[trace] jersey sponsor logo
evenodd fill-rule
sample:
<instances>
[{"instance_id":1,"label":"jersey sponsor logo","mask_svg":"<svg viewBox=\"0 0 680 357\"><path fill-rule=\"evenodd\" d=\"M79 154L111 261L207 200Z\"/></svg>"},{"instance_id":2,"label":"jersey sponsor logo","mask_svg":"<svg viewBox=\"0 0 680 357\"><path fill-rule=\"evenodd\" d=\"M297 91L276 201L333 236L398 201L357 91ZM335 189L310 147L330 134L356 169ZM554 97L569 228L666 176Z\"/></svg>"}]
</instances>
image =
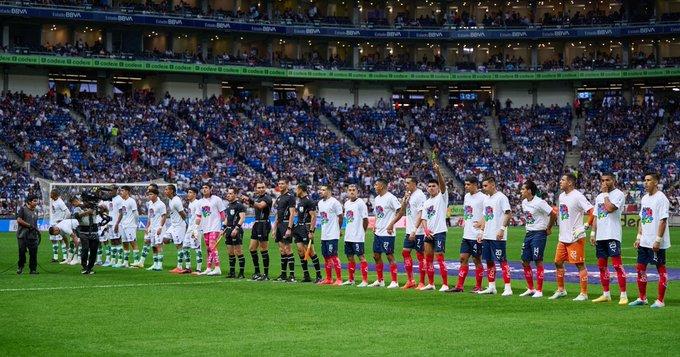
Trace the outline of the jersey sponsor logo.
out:
<instances>
[{"instance_id":1,"label":"jersey sponsor logo","mask_svg":"<svg viewBox=\"0 0 680 357\"><path fill-rule=\"evenodd\" d=\"M303 211L304 213L304 208L305 207L302 206L298 207L298 211L302 213Z\"/></svg>"},{"instance_id":2,"label":"jersey sponsor logo","mask_svg":"<svg viewBox=\"0 0 680 357\"><path fill-rule=\"evenodd\" d=\"M152 218L155 216L155 212L153 208L150 208L149 211L149 217Z\"/></svg>"},{"instance_id":3,"label":"jersey sponsor logo","mask_svg":"<svg viewBox=\"0 0 680 357\"><path fill-rule=\"evenodd\" d=\"M384 208L381 206L376 206L375 211L376 217L379 219L381 219L385 217L385 215Z\"/></svg>"},{"instance_id":4,"label":"jersey sponsor logo","mask_svg":"<svg viewBox=\"0 0 680 357\"><path fill-rule=\"evenodd\" d=\"M234 216L233 215L235 214L235 210L234 209L230 209L230 215Z\"/></svg>"},{"instance_id":5,"label":"jersey sponsor logo","mask_svg":"<svg viewBox=\"0 0 680 357\"><path fill-rule=\"evenodd\" d=\"M430 206L426 209L426 215L428 220L435 216L436 212L434 205Z\"/></svg>"},{"instance_id":6,"label":"jersey sponsor logo","mask_svg":"<svg viewBox=\"0 0 680 357\"><path fill-rule=\"evenodd\" d=\"M484 210L484 220L487 222L493 219L494 218L494 214L493 209L491 206L486 206Z\"/></svg>"},{"instance_id":7,"label":"jersey sponsor logo","mask_svg":"<svg viewBox=\"0 0 680 357\"><path fill-rule=\"evenodd\" d=\"M605 207L604 203L599 203L597 206L597 215L598 219L602 219L607 217L608 216L608 212L605 208Z\"/></svg>"},{"instance_id":8,"label":"jersey sponsor logo","mask_svg":"<svg viewBox=\"0 0 680 357\"><path fill-rule=\"evenodd\" d=\"M653 210L649 207L643 207L641 211L641 223L644 224L648 224L652 222L653 220Z\"/></svg>"},{"instance_id":9,"label":"jersey sponsor logo","mask_svg":"<svg viewBox=\"0 0 680 357\"><path fill-rule=\"evenodd\" d=\"M202 217L209 217L211 214L211 210L210 206L205 206L201 207L201 213Z\"/></svg>"},{"instance_id":10,"label":"jersey sponsor logo","mask_svg":"<svg viewBox=\"0 0 680 357\"><path fill-rule=\"evenodd\" d=\"M525 219L527 224L533 224L535 223L535 219L531 212L526 212L525 215Z\"/></svg>"},{"instance_id":11,"label":"jersey sponsor logo","mask_svg":"<svg viewBox=\"0 0 680 357\"><path fill-rule=\"evenodd\" d=\"M127 208L126 206L122 206L121 209L123 215L125 215L127 212Z\"/></svg>"},{"instance_id":12,"label":"jersey sponsor logo","mask_svg":"<svg viewBox=\"0 0 680 357\"><path fill-rule=\"evenodd\" d=\"M348 210L345 215L346 218L348 223L352 223L354 220L354 212L352 210Z\"/></svg>"},{"instance_id":13,"label":"jersey sponsor logo","mask_svg":"<svg viewBox=\"0 0 680 357\"><path fill-rule=\"evenodd\" d=\"M560 218L561 220L565 220L569 219L569 213L568 206L564 204L560 204L559 208Z\"/></svg>"},{"instance_id":14,"label":"jersey sponsor logo","mask_svg":"<svg viewBox=\"0 0 680 357\"><path fill-rule=\"evenodd\" d=\"M327 212L320 212L321 222L322 225L328 224L329 220Z\"/></svg>"},{"instance_id":15,"label":"jersey sponsor logo","mask_svg":"<svg viewBox=\"0 0 680 357\"><path fill-rule=\"evenodd\" d=\"M473 210L472 206L467 205L465 206L464 207L464 212L463 219L467 221L473 218Z\"/></svg>"}]
</instances>

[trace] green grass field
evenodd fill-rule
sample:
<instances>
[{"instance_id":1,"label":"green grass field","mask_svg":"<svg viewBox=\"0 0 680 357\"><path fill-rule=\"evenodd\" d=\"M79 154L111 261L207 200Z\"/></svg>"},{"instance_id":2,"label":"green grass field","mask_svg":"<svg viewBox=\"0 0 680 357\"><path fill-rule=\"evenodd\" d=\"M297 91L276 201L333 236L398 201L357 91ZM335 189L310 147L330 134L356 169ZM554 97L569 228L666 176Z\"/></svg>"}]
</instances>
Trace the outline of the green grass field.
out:
<instances>
[{"instance_id":1,"label":"green grass field","mask_svg":"<svg viewBox=\"0 0 680 357\"><path fill-rule=\"evenodd\" d=\"M568 284L569 298L554 301L517 297L526 288L523 280L513 280L515 296L509 297L377 289L231 280L215 277L176 276L165 272L97 268L94 276L81 276L79 266L66 266L50 263L51 247L45 239L40 247L40 276L15 275L16 241L13 234L0 234L0 271L7 269L0 277L0 355L199 355L214 353L225 355L422 355L479 353L486 355L676 355L680 352L680 291L673 280L669 285L665 309L619 307L616 303L601 304L571 302L579 287ZM624 229L624 262L629 273L634 271L635 252L632 246L634 230ZM510 260L519 261L523 228L512 228L507 251ZM447 260L457 260L461 230L450 229L447 242ZM672 248L668 251L668 267L680 268L680 249ZM175 261L175 248L169 245L166 249L165 269L173 268ZM278 250L271 246L272 276L279 274ZM546 261L552 261L556 238L554 231L546 250ZM637 285L628 283L630 301L637 297ZM648 289L650 300L656 297L657 283L650 283ZM599 285L590 285L590 297L595 298L601 291ZM543 291L549 296L555 288L554 282L547 282ZM588 264L595 264L594 248L588 247ZM220 258L226 267L226 247L220 246ZM612 281L612 292L615 303L618 299L618 286ZM253 273L250 258L247 252L247 276ZM474 274L467 279L466 290L474 284ZM452 286L458 271L449 271ZM672 239L680 234L677 228L671 231ZM401 241L397 238L397 251L401 251Z\"/></svg>"}]
</instances>

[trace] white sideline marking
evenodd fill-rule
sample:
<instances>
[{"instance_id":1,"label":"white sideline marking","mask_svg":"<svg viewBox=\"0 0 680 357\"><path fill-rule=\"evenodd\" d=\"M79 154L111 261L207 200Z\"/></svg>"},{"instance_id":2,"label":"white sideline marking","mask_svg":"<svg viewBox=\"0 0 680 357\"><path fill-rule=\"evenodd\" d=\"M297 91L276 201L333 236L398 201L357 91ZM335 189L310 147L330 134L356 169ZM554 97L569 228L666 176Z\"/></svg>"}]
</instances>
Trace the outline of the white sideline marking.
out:
<instances>
[{"instance_id":1,"label":"white sideline marking","mask_svg":"<svg viewBox=\"0 0 680 357\"><path fill-rule=\"evenodd\" d=\"M213 281L180 282L154 283L121 284L99 285L89 285L73 286L51 287L18 288L4 288L0 289L0 292L11 292L34 291L68 290L95 288L108 288L131 287L163 286L180 285L198 285L222 283L232 282L228 280L215 280Z\"/></svg>"}]
</instances>

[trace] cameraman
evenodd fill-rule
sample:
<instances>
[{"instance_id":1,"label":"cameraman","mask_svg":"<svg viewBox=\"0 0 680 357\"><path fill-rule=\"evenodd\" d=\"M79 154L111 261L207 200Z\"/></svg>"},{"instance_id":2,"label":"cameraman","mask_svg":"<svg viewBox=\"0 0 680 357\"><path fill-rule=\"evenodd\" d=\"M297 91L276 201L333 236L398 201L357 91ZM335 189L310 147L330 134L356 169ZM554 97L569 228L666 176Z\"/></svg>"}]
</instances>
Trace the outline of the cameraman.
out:
<instances>
[{"instance_id":1,"label":"cameraman","mask_svg":"<svg viewBox=\"0 0 680 357\"><path fill-rule=\"evenodd\" d=\"M73 218L78 220L78 237L80 238L81 250L81 258L82 274L94 274L93 268L96 261L97 253L100 244L98 234L97 211L96 207L90 207L89 202L83 210L83 203L74 198L71 202L75 208L73 214Z\"/></svg>"},{"instance_id":2,"label":"cameraman","mask_svg":"<svg viewBox=\"0 0 680 357\"><path fill-rule=\"evenodd\" d=\"M38 203L38 197L34 195L29 195L26 200L25 204L20 208L17 214L17 220L18 226L17 235L19 251L17 274L22 274L26 261L26 252L28 249L29 257L29 264L30 274L38 274L37 269L37 253L40 235L37 224L38 220L38 216L36 212L36 208Z\"/></svg>"}]
</instances>

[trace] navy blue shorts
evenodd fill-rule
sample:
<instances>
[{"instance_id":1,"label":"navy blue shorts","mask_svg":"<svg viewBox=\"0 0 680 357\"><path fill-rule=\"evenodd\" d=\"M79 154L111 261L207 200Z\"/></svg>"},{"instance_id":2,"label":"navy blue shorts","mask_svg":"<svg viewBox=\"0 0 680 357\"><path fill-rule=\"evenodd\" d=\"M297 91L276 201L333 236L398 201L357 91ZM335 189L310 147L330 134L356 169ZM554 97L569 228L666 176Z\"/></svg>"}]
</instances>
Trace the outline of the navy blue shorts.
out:
<instances>
[{"instance_id":1,"label":"navy blue shorts","mask_svg":"<svg viewBox=\"0 0 680 357\"><path fill-rule=\"evenodd\" d=\"M379 236L375 235L373 243L373 252L381 254L393 254L394 250L395 242L395 237L383 236Z\"/></svg>"},{"instance_id":2,"label":"navy blue shorts","mask_svg":"<svg viewBox=\"0 0 680 357\"><path fill-rule=\"evenodd\" d=\"M417 235L416 234L414 242L409 239L409 234L406 234L404 238L403 247L405 249L409 249L414 250L414 249L418 252L423 253L424 251L424 244L425 236L423 235Z\"/></svg>"},{"instance_id":3,"label":"navy blue shorts","mask_svg":"<svg viewBox=\"0 0 680 357\"><path fill-rule=\"evenodd\" d=\"M535 262L543 260L546 243L547 239L547 235L546 231L527 231L522 247L522 261L533 261Z\"/></svg>"},{"instance_id":4,"label":"navy blue shorts","mask_svg":"<svg viewBox=\"0 0 680 357\"><path fill-rule=\"evenodd\" d=\"M445 251L446 237L446 232L442 232L440 233L434 234L431 238L425 237L425 242L430 244L433 245L435 253L444 253Z\"/></svg>"},{"instance_id":5,"label":"navy blue shorts","mask_svg":"<svg viewBox=\"0 0 680 357\"><path fill-rule=\"evenodd\" d=\"M485 261L491 261L495 260L501 262L506 261L506 241L484 240L482 244L482 256Z\"/></svg>"},{"instance_id":6,"label":"navy blue shorts","mask_svg":"<svg viewBox=\"0 0 680 357\"><path fill-rule=\"evenodd\" d=\"M596 251L596 258L602 258L617 257L621 256L621 245L619 241L615 240L598 240L595 245Z\"/></svg>"},{"instance_id":7,"label":"navy blue shorts","mask_svg":"<svg viewBox=\"0 0 680 357\"><path fill-rule=\"evenodd\" d=\"M482 249L482 244L477 242L476 240L464 239L462 239L460 247L460 254L468 254L473 257L478 258L481 256Z\"/></svg>"},{"instance_id":8,"label":"navy blue shorts","mask_svg":"<svg viewBox=\"0 0 680 357\"><path fill-rule=\"evenodd\" d=\"M321 242L322 256L326 258L331 257L337 256L338 254L339 246L338 248L339 240L335 239L337 240L322 240Z\"/></svg>"},{"instance_id":9,"label":"navy blue shorts","mask_svg":"<svg viewBox=\"0 0 680 357\"><path fill-rule=\"evenodd\" d=\"M364 255L364 243L362 242L345 242L344 245L344 249L345 255L350 256L360 256Z\"/></svg>"},{"instance_id":10,"label":"navy blue shorts","mask_svg":"<svg viewBox=\"0 0 680 357\"><path fill-rule=\"evenodd\" d=\"M660 249L655 253L652 248L640 247L639 246L638 251L637 263L642 264L665 265L666 261L666 249Z\"/></svg>"}]
</instances>

